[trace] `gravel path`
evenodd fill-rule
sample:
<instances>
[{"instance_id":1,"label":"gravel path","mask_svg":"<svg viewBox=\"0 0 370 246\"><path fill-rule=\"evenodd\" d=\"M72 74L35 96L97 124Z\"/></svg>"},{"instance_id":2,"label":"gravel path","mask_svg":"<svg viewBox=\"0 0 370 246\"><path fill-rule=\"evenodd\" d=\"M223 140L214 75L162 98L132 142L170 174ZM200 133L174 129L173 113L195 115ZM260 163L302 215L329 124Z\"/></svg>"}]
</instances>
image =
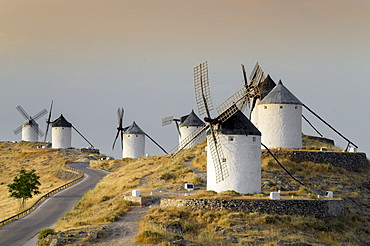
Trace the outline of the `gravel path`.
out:
<instances>
[{"instance_id":1,"label":"gravel path","mask_svg":"<svg viewBox=\"0 0 370 246\"><path fill-rule=\"evenodd\" d=\"M110 227L113 232L110 237L92 245L101 246L116 246L121 245L130 246L143 245L135 242L135 237L138 232L138 224L141 219L148 213L149 207L135 206L128 212L119 220L110 224Z\"/></svg>"}]
</instances>

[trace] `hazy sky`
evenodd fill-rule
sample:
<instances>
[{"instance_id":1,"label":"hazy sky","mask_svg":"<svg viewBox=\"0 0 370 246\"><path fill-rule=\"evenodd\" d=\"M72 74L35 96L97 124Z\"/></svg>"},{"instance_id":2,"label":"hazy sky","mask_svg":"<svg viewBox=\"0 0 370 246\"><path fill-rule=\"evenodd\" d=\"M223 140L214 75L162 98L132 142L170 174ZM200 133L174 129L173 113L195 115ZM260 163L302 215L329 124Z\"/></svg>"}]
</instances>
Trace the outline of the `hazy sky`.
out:
<instances>
[{"instance_id":1,"label":"hazy sky","mask_svg":"<svg viewBox=\"0 0 370 246\"><path fill-rule=\"evenodd\" d=\"M21 135L14 135L12 131L25 121L14 107L21 105L29 114L34 115L54 101L53 119L57 118L61 113L103 153L119 158L121 154L118 147L113 153L111 149L117 126L116 109L123 106L125 110L125 125L131 124L133 120L166 149L171 149L177 142L177 132L174 125L161 128L161 118L170 115L177 117L187 114L196 108L193 85L193 67L204 61L208 61L213 102L216 106L241 87L243 82L240 64L244 64L250 73L257 60L276 82L280 79L299 99L360 147L360 151L370 153L369 135L370 107L370 1L365 0L149 0L0 0L0 107L1 117L0 140L21 140ZM318 121L305 110L304 115L309 118L324 135L335 140L337 145L344 148L347 143ZM76 147L89 146L75 133L71 144ZM147 151L150 155L163 153L147 139ZM315 134L307 125L303 123L304 134ZM39 120L41 129L45 132L45 117Z\"/></svg>"}]
</instances>

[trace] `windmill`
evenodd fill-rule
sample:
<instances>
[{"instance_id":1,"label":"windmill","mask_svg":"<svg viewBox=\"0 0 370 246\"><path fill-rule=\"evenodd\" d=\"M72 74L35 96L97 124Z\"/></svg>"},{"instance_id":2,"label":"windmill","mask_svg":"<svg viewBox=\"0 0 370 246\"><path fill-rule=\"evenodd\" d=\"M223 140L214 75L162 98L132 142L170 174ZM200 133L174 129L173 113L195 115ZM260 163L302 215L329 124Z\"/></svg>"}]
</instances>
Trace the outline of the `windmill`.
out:
<instances>
[{"instance_id":1,"label":"windmill","mask_svg":"<svg viewBox=\"0 0 370 246\"><path fill-rule=\"evenodd\" d=\"M179 143L194 131L198 129L203 128L205 124L204 123L194 112L193 110L189 113L191 114L185 115L183 116L178 119L174 119L174 117L173 116L169 116L164 118L162 118L162 127L171 124L173 120L174 121L179 135ZM201 139L205 138L205 133L204 131L204 135L198 138L199 140L200 141L195 141L190 145L186 146L186 148L190 148L200 143Z\"/></svg>"},{"instance_id":2,"label":"windmill","mask_svg":"<svg viewBox=\"0 0 370 246\"><path fill-rule=\"evenodd\" d=\"M244 115L241 111L247 103L259 93L258 85L263 76L257 76L248 84L246 84L217 108L218 115L212 119L210 112L213 108L210 93L208 74L208 64L206 62L199 65L194 68L194 83L196 99L199 114L207 116L203 119L207 124L202 128L194 131L173 149L174 157L183 149L201 136L203 132L207 132L207 189L211 189L216 191L233 190L242 193L255 193L260 191L260 160L260 133Z\"/></svg>"},{"instance_id":3,"label":"windmill","mask_svg":"<svg viewBox=\"0 0 370 246\"><path fill-rule=\"evenodd\" d=\"M19 134L22 130L22 140L25 141L33 142L37 142L39 136L41 137L44 135L36 121L48 112L47 111L46 109L41 110L40 112L31 117L20 105L15 108L19 111L19 112L26 120L26 122L14 130L14 134Z\"/></svg>"},{"instance_id":4,"label":"windmill","mask_svg":"<svg viewBox=\"0 0 370 246\"><path fill-rule=\"evenodd\" d=\"M147 137L156 145L166 154L168 154L166 150L162 147L151 137L146 133L137 125L135 121L129 126L123 128L123 124L124 108L118 108L117 113L118 118L118 122L117 133L113 143L112 149L114 149L115 144L120 134L121 137L122 158L132 158L136 159L140 157L145 155L145 137Z\"/></svg>"},{"instance_id":5,"label":"windmill","mask_svg":"<svg viewBox=\"0 0 370 246\"><path fill-rule=\"evenodd\" d=\"M268 139L265 144L271 147L296 148L301 148L301 118L303 118L321 138L323 136L302 113L302 107L307 110L347 142L346 152L348 150L355 152L358 146L342 134L322 118L306 105L299 100L283 85L281 81L277 84L271 79L270 75L264 78L264 75L260 66L257 62L250 76L251 81L262 74L262 80L258 83L259 93L253 99L250 108L250 118L252 122L257 128L261 130L263 134L263 138L268 137ZM245 70L242 64L243 75L246 84L247 83ZM281 126L272 126L268 124L274 124L277 122L281 122ZM291 107L293 111L287 112L288 107ZM273 135L275 135L275 139L273 140ZM280 137L284 135L283 140ZM277 107L274 111L273 107Z\"/></svg>"}]
</instances>

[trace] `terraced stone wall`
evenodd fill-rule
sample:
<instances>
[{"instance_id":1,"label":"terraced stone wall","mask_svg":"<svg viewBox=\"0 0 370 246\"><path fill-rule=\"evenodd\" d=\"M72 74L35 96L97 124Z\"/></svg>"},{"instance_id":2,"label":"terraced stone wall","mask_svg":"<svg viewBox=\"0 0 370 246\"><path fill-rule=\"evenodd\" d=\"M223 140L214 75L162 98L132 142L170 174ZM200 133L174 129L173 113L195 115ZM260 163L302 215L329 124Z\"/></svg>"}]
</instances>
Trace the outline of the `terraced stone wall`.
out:
<instances>
[{"instance_id":1,"label":"terraced stone wall","mask_svg":"<svg viewBox=\"0 0 370 246\"><path fill-rule=\"evenodd\" d=\"M256 212L268 214L289 215L310 216L314 216L318 218L326 218L335 217L344 214L344 200L294 200L280 200L258 199L191 199L173 199L165 198L161 200L160 206L189 207L195 209L220 210L225 209L235 211L242 211L250 213Z\"/></svg>"},{"instance_id":2,"label":"terraced stone wall","mask_svg":"<svg viewBox=\"0 0 370 246\"><path fill-rule=\"evenodd\" d=\"M331 164L331 165L347 169L348 170L355 171L365 167L367 165L367 161L366 154L364 153L337 152L315 151L303 151L299 150L295 151L283 150L271 150L274 155L278 158L280 157L285 158L289 158L294 161L298 162L305 161L311 161L315 163L320 163ZM262 156L265 157L270 156L266 150L262 150Z\"/></svg>"}]
</instances>

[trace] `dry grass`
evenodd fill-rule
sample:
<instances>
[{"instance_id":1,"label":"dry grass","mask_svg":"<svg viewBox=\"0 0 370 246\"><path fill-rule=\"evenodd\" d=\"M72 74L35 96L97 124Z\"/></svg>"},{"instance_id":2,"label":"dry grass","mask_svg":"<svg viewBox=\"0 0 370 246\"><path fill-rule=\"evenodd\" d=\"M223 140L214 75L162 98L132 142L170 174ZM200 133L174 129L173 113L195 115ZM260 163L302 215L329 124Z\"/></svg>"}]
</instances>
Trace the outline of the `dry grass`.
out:
<instances>
[{"instance_id":1,"label":"dry grass","mask_svg":"<svg viewBox=\"0 0 370 246\"><path fill-rule=\"evenodd\" d=\"M35 147L42 144L39 143L22 142L17 143L1 142L0 145L0 173L1 177L0 188L0 220L5 219L19 212L19 205L17 199L9 197L8 189L7 185L13 182L14 177L19 175L19 171L23 168L28 171L34 169L36 170L36 174L40 176L40 181L41 185L39 189L41 193L26 201L26 207L31 205L40 197L51 190L65 183L65 181L57 179L54 175L57 170L67 163L72 161L77 157L68 151L49 149L38 149Z\"/></svg>"},{"instance_id":2,"label":"dry grass","mask_svg":"<svg viewBox=\"0 0 370 246\"><path fill-rule=\"evenodd\" d=\"M328 151L336 151L340 152L343 150L333 145L326 142L323 142L310 136L303 134L302 135L302 140L303 144L302 149L305 150L321 150L319 149L323 147L327 148Z\"/></svg>"},{"instance_id":3,"label":"dry grass","mask_svg":"<svg viewBox=\"0 0 370 246\"><path fill-rule=\"evenodd\" d=\"M218 211L195 210L187 208L163 207L157 207L149 211L147 215L140 223L140 233L135 240L142 243L151 243L166 242L178 239L183 239L200 243L203 245L235 245L228 241L229 236L235 237L238 241L238 245L253 245L253 242L260 241L260 245L271 245L271 243L276 243L280 240L313 244L322 243L328 243L332 245L343 245L336 239L340 239L349 244L354 245L361 245L361 241L352 233L347 232L354 227L361 228L362 224L365 220L352 220L349 223L347 217L340 217L336 219L329 220L319 219L311 217L280 215L270 215L254 213L248 214L244 212L232 212L224 210Z\"/></svg>"},{"instance_id":4,"label":"dry grass","mask_svg":"<svg viewBox=\"0 0 370 246\"><path fill-rule=\"evenodd\" d=\"M315 245L326 243L333 245L361 245L370 233L370 229L364 229L363 234L358 235L355 229L364 228L370 228L369 213L364 218L359 211L352 208L347 208L345 216L330 220L320 220L313 217L269 215L254 213L247 214L243 212L194 210L183 208L156 207L152 209L140 224L140 232L135 240L142 243L162 245L168 245L168 241L179 239L184 239L200 243L204 245L256 245L279 245L279 241L283 240L293 243L304 243ZM143 195L156 189L167 190L181 190L184 183L193 181L198 178L192 171L180 163L192 159L192 166L205 171L206 163L204 152L205 142L194 148L182 151L181 155L175 161L167 156L144 157L137 160L128 159L93 162L92 167L112 171L112 173L101 180L94 190L86 194L72 212L68 213L64 219L58 223L56 230L63 230L105 223L116 220L129 208L130 204L123 201L123 195L130 194L132 189L140 189ZM272 158L264 158L262 165L262 180L269 181L269 187L263 189L264 193L242 197L250 199L257 199L266 198L269 191L281 190L282 197L288 199L293 193L296 198L309 199L308 192L329 190L334 191L335 197L358 197L361 191L358 187L359 183L368 181L370 172L367 168L359 172L351 172L325 164L317 164L309 162L296 163L288 159L281 160L284 166L296 177L303 181L308 187L302 187L290 178ZM241 198L239 194L229 191L218 194L211 191L200 191L190 196L196 198L219 198L226 199ZM235 237L239 243L230 243L230 236Z\"/></svg>"},{"instance_id":5,"label":"dry grass","mask_svg":"<svg viewBox=\"0 0 370 246\"><path fill-rule=\"evenodd\" d=\"M102 224L116 220L129 210L130 204L123 199L124 194L130 194L132 189L139 189L142 194L156 189L167 190L178 190L182 189L184 183L191 182L198 177L189 169L166 156L155 156L153 157L143 157L136 160L128 158L120 160L110 160L99 162L94 161L92 167L113 170L117 170L105 177L98 183L95 189L85 194L81 201L76 206L73 211L67 214L64 219L57 224L56 230L62 230L80 227Z\"/></svg>"}]
</instances>

